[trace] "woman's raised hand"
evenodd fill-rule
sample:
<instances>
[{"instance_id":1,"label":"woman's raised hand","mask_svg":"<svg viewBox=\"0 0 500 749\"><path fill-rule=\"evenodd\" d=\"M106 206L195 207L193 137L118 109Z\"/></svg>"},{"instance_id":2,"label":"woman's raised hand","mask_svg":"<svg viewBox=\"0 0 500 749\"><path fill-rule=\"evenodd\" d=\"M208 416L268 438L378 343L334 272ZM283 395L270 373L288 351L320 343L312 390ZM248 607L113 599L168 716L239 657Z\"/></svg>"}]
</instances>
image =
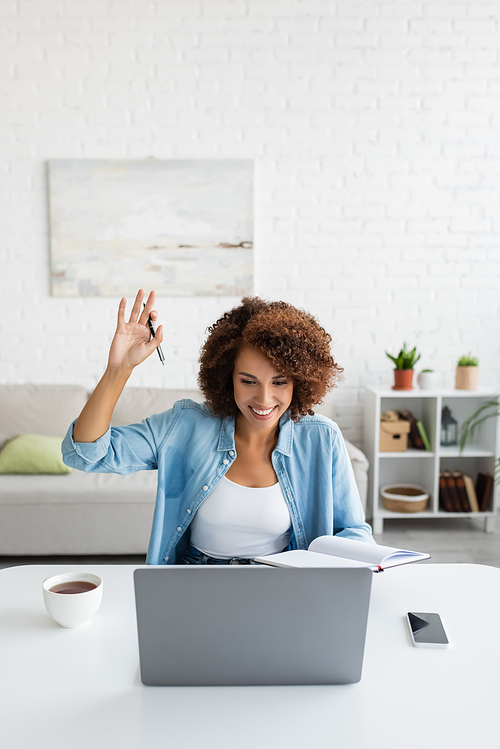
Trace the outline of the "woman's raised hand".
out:
<instances>
[{"instance_id":1,"label":"woman's raised hand","mask_svg":"<svg viewBox=\"0 0 500 749\"><path fill-rule=\"evenodd\" d=\"M163 339L163 326L158 327L155 337L151 339L151 333L147 323L150 315L154 324L158 314L152 309L156 299L156 292L151 290L144 308L143 303L145 292L141 289L137 293L128 322L125 321L126 298L122 298L119 304L117 326L111 345L108 360L108 367L126 369L131 370L154 352Z\"/></svg>"}]
</instances>

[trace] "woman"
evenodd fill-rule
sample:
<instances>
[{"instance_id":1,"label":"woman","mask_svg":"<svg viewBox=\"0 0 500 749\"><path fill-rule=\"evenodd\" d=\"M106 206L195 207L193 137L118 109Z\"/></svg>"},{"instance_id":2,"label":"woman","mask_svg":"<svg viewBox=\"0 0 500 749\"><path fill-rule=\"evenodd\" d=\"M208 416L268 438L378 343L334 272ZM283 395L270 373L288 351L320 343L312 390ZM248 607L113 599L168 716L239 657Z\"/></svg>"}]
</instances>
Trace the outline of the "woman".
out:
<instances>
[{"instance_id":1,"label":"woman","mask_svg":"<svg viewBox=\"0 0 500 749\"><path fill-rule=\"evenodd\" d=\"M134 367L151 355L164 338L162 325L151 340L148 319L156 321L155 292L151 292L143 309L144 291L138 291L128 323L125 319L126 298L120 301L117 327L110 349L107 369L81 414L68 431L62 446L66 464L88 472L114 472L124 474L146 469L158 469L158 489L147 564L209 564L248 563L254 557L278 552L287 548L305 549L316 536L332 534L373 542L370 526L366 524L349 458L338 426L324 416L314 415L312 409L336 383L342 371L330 355L330 337L312 316L283 302L267 303L258 298L245 298L239 306L224 314L210 329L200 357L199 386L207 402L200 404L187 400L177 402L172 409L129 426L109 428L113 410Z\"/></svg>"}]
</instances>

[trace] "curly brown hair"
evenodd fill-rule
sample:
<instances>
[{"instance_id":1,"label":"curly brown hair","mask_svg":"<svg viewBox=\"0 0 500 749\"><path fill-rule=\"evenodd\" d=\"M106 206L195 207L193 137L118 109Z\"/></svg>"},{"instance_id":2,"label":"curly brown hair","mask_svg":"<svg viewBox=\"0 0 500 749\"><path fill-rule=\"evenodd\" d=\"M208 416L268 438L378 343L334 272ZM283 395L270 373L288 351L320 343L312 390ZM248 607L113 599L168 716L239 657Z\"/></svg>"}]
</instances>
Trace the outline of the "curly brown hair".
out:
<instances>
[{"instance_id":1,"label":"curly brown hair","mask_svg":"<svg viewBox=\"0 0 500 749\"><path fill-rule=\"evenodd\" d=\"M312 406L321 403L326 393L337 385L342 378L343 369L334 360L330 352L331 337L311 314L298 309L284 301L267 302L258 297L245 297L238 306L227 312L208 329L208 337L201 350L198 384L207 402L216 414L223 416L235 415L237 409L233 392L233 372L238 351L245 345L254 346L269 360L277 371L293 381L293 395L290 407L292 419L296 420L307 414L313 414Z\"/></svg>"}]
</instances>

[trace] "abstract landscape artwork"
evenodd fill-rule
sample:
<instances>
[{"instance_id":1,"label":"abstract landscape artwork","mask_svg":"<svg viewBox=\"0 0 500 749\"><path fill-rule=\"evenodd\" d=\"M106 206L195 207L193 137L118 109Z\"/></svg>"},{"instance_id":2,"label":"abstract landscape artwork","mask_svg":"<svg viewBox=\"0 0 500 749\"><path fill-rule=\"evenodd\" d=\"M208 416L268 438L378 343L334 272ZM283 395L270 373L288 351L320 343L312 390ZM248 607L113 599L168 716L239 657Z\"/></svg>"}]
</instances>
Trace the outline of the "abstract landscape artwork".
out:
<instances>
[{"instance_id":1,"label":"abstract landscape artwork","mask_svg":"<svg viewBox=\"0 0 500 749\"><path fill-rule=\"evenodd\" d=\"M253 162L246 160L55 160L49 161L49 199L52 296L65 297L117 297L135 295L138 288L155 289L159 296L243 296L253 292Z\"/></svg>"}]
</instances>

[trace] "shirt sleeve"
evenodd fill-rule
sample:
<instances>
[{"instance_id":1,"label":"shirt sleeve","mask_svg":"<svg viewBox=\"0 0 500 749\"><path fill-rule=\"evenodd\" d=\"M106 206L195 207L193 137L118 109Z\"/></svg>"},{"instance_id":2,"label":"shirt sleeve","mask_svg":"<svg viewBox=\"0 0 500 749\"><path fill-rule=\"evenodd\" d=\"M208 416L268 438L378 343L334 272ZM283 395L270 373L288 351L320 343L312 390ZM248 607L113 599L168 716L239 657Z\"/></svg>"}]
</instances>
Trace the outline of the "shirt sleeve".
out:
<instances>
[{"instance_id":1,"label":"shirt sleeve","mask_svg":"<svg viewBox=\"0 0 500 749\"><path fill-rule=\"evenodd\" d=\"M337 430L333 451L332 479L333 483L334 509L334 535L370 543L374 543L371 526L365 522L365 516L354 475L351 461L348 454L344 439L341 432Z\"/></svg>"},{"instance_id":2,"label":"shirt sleeve","mask_svg":"<svg viewBox=\"0 0 500 749\"><path fill-rule=\"evenodd\" d=\"M105 434L92 443L74 442L73 437L73 429L75 422L71 424L62 444L62 454L64 463L69 466L87 472L116 473L125 475L142 470L157 470L157 460L159 437L169 420L170 411L145 420L141 423L124 426L110 427Z\"/></svg>"}]
</instances>

